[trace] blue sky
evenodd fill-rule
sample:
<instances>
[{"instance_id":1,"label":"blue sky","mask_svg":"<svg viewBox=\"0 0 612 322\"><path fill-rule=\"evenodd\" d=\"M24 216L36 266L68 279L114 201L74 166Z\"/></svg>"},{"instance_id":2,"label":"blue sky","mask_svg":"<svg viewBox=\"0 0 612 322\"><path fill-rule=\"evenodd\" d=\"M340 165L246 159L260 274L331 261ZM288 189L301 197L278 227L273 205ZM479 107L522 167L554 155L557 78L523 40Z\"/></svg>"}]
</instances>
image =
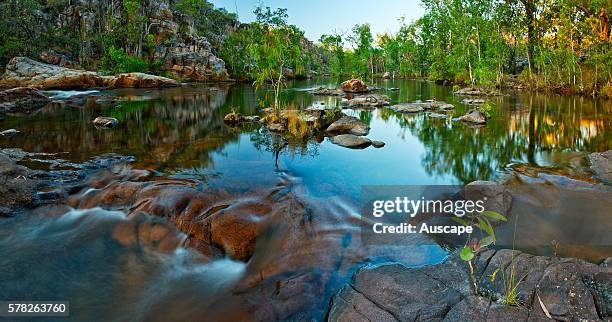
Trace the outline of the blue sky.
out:
<instances>
[{"instance_id":1,"label":"blue sky","mask_svg":"<svg viewBox=\"0 0 612 322\"><path fill-rule=\"evenodd\" d=\"M399 28L398 19L403 16L409 21L418 19L424 12L419 0L282 0L210 0L218 7L222 7L231 12L237 12L241 22L249 22L254 20L253 10L260 2L272 8L288 8L289 22L296 25L305 31L307 37L312 40L318 40L321 34L328 34L335 31L341 34L350 30L355 24L369 22L372 27L373 34L386 32L395 33Z\"/></svg>"}]
</instances>

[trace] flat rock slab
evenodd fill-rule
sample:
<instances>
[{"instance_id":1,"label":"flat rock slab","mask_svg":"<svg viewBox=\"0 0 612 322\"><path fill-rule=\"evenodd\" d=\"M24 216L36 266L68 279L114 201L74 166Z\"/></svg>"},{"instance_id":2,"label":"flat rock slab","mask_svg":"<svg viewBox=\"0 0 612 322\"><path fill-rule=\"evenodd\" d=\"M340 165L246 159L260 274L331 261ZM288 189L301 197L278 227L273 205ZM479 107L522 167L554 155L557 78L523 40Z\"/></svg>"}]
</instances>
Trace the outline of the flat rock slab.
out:
<instances>
[{"instance_id":1,"label":"flat rock slab","mask_svg":"<svg viewBox=\"0 0 612 322\"><path fill-rule=\"evenodd\" d=\"M576 259L561 259L537 256L510 250L486 250L474 260L479 287L479 295L474 295L471 290L467 264L459 259L457 253L453 253L446 262L436 265L418 268L408 268L399 264L389 264L376 267L369 267L359 270L333 299L328 316L331 321L428 321L433 320L456 321L518 321L547 320L539 302L540 299L555 320L605 320L610 318L610 295L612 291L612 269L603 265L599 266ZM522 281L517 288L520 307L501 304L504 282L499 271L494 280L490 279L493 272L500 270L508 277L513 268L518 282Z\"/></svg>"},{"instance_id":2,"label":"flat rock slab","mask_svg":"<svg viewBox=\"0 0 612 322\"><path fill-rule=\"evenodd\" d=\"M312 91L311 90L311 94L319 96L344 96L345 92L340 89L320 87Z\"/></svg>"},{"instance_id":3,"label":"flat rock slab","mask_svg":"<svg viewBox=\"0 0 612 322\"><path fill-rule=\"evenodd\" d=\"M326 131L331 134L351 134L359 136L363 136L368 134L370 129L368 125L364 123L358 118L346 115L332 123L327 127Z\"/></svg>"},{"instance_id":4,"label":"flat rock slab","mask_svg":"<svg viewBox=\"0 0 612 322\"><path fill-rule=\"evenodd\" d=\"M430 100L424 101L417 100L417 101L405 103L401 103L390 107L397 112L404 113L415 113L420 112L426 110L435 110L444 111L454 109L454 105L441 101Z\"/></svg>"},{"instance_id":5,"label":"flat rock slab","mask_svg":"<svg viewBox=\"0 0 612 322\"><path fill-rule=\"evenodd\" d=\"M378 94L368 94L366 95L357 96L351 99L343 99L342 104L347 106L350 108L360 108L358 107L367 108L374 108L389 105L390 98L386 95Z\"/></svg>"},{"instance_id":6,"label":"flat rock slab","mask_svg":"<svg viewBox=\"0 0 612 322\"><path fill-rule=\"evenodd\" d=\"M499 96L504 95L498 91L494 91L480 88L467 87L456 91L454 93L455 95L470 96Z\"/></svg>"},{"instance_id":7,"label":"flat rock slab","mask_svg":"<svg viewBox=\"0 0 612 322\"><path fill-rule=\"evenodd\" d=\"M366 137L349 134L343 134L332 137L332 141L334 144L349 148L357 149L361 149L369 147L372 143L372 141Z\"/></svg>"},{"instance_id":8,"label":"flat rock slab","mask_svg":"<svg viewBox=\"0 0 612 322\"><path fill-rule=\"evenodd\" d=\"M136 88L148 88L174 86L180 85L176 80L158 76L141 73L127 73L114 76L104 76L92 71L67 68L43 63L31 59L26 57L14 57L6 66L5 72L0 80L0 87L34 87L40 89L74 89L97 88L107 87L110 88L131 87Z\"/></svg>"}]
</instances>

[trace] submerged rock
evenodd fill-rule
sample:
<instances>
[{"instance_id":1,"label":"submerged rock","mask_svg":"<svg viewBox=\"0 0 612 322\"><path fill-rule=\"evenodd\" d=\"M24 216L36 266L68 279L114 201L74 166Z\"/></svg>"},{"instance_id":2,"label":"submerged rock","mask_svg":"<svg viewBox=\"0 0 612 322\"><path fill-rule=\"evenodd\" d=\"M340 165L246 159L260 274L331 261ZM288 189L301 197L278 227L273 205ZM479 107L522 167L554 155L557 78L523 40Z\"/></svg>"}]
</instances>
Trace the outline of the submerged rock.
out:
<instances>
[{"instance_id":1,"label":"submerged rock","mask_svg":"<svg viewBox=\"0 0 612 322\"><path fill-rule=\"evenodd\" d=\"M96 117L93 121L93 123L96 127L101 128L112 128L119 124L119 122L116 118L108 117Z\"/></svg>"},{"instance_id":2,"label":"submerged rock","mask_svg":"<svg viewBox=\"0 0 612 322\"><path fill-rule=\"evenodd\" d=\"M372 146L376 148L381 148L385 146L386 144L383 142L382 141L372 140Z\"/></svg>"},{"instance_id":3,"label":"submerged rock","mask_svg":"<svg viewBox=\"0 0 612 322\"><path fill-rule=\"evenodd\" d=\"M0 91L0 112L29 114L43 107L49 103L50 99L37 89L25 87L18 87L2 91Z\"/></svg>"},{"instance_id":4,"label":"submerged rock","mask_svg":"<svg viewBox=\"0 0 612 322\"><path fill-rule=\"evenodd\" d=\"M121 74L114 76L103 76L95 72L68 68L38 62L26 57L15 57L6 65L6 69L4 74L0 80L0 87L24 87L28 86L43 89L78 89L107 87L111 88L126 87L134 87L147 88L169 86L179 86L178 82L169 78L141 73L133 73Z\"/></svg>"},{"instance_id":5,"label":"submerged rock","mask_svg":"<svg viewBox=\"0 0 612 322\"><path fill-rule=\"evenodd\" d=\"M594 172L596 177L606 184L611 185L612 183L612 150L607 150L609 151L598 153L600 152L591 153L588 157L590 164L590 169Z\"/></svg>"},{"instance_id":6,"label":"submerged rock","mask_svg":"<svg viewBox=\"0 0 612 322\"><path fill-rule=\"evenodd\" d=\"M474 124L485 124L487 120L486 115L483 114L483 113L476 109L471 109L466 112L466 114L460 117L453 119L453 121L461 121Z\"/></svg>"},{"instance_id":7,"label":"submerged rock","mask_svg":"<svg viewBox=\"0 0 612 322\"><path fill-rule=\"evenodd\" d=\"M343 134L332 137L332 141L334 144L349 148L360 149L366 148L372 144L372 141L366 137L363 136L359 136L351 134Z\"/></svg>"},{"instance_id":8,"label":"submerged rock","mask_svg":"<svg viewBox=\"0 0 612 322\"><path fill-rule=\"evenodd\" d=\"M359 119L355 117L345 115L336 121L331 124L327 127L326 131L331 134L351 134L359 136L363 136L369 134L369 126L364 123Z\"/></svg>"}]
</instances>

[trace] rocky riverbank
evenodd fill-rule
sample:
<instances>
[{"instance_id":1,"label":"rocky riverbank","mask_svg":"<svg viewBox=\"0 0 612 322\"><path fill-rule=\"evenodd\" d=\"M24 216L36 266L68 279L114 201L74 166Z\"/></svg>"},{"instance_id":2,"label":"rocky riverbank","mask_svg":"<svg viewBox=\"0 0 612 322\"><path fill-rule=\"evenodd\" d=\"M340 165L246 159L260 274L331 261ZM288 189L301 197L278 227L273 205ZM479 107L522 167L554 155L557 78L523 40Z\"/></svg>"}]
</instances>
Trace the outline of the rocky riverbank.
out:
<instances>
[{"instance_id":1,"label":"rocky riverbank","mask_svg":"<svg viewBox=\"0 0 612 322\"><path fill-rule=\"evenodd\" d=\"M364 248L337 242L351 236L349 232L330 238L319 230L326 225L322 210L298 197L286 181L271 189L257 189L238 194L203 187L191 180L156 178L151 172L133 169L127 165L133 158L114 155L100 156L82 164L62 160L60 155L24 152L18 149L4 149L0 155L0 181L5 182L0 191L1 217L26 216L31 209L59 214L72 208L87 209L98 207L124 212L131 219L113 229L113 239L125 248L141 245L160 251L174 249L179 242L198 251L210 260L227 257L248 263L248 272L236 287L239 291L237 298L251 303L236 312L236 317L255 316L259 319L300 319L315 315L314 311L328 308L326 290L338 291L337 282L345 280L336 274L361 265ZM599 266L579 260L539 256L505 250L490 250L481 253L475 263L479 286L479 296L471 294L467 265L453 254L442 264L417 268L407 268L399 263L361 268L333 299L327 316L331 320L360 320L371 319L396 320L461 319L484 320L544 320L547 312L557 320L607 319L611 312L612 275L608 267L609 259ZM513 271L520 306L507 306L499 303L506 291L505 286ZM408 262L413 253L381 246L367 252L405 257ZM15 163L35 162L49 165L48 170L34 170ZM590 169L595 173L608 173L609 163L595 162ZM139 220L143 216L153 216L166 219L158 223ZM605 158L610 152L591 154L591 159ZM274 252L259 250L274 245ZM267 304L257 300L264 294ZM166 224L166 220L177 228L178 232Z\"/></svg>"},{"instance_id":2,"label":"rocky riverbank","mask_svg":"<svg viewBox=\"0 0 612 322\"><path fill-rule=\"evenodd\" d=\"M0 87L10 88L15 87L31 87L41 89L80 89L103 88L153 88L173 86L177 86L180 84L175 80L159 76L151 75L143 73L130 73L120 74L113 76L104 76L92 71L88 71L69 68L38 62L26 57L15 57L7 64L5 72L0 80Z\"/></svg>"}]
</instances>

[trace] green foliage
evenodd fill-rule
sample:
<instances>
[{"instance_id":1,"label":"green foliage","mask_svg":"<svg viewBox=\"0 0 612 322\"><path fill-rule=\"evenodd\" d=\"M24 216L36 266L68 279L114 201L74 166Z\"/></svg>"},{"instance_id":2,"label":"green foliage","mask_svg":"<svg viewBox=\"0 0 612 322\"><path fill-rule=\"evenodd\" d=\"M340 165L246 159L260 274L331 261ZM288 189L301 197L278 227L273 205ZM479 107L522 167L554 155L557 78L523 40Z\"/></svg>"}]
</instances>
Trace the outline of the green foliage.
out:
<instances>
[{"instance_id":1,"label":"green foliage","mask_svg":"<svg viewBox=\"0 0 612 322\"><path fill-rule=\"evenodd\" d=\"M133 72L145 72L149 70L147 62L140 58L126 55L122 49L118 49L114 47L110 47L107 53L102 58L100 62L100 68L102 71L114 74Z\"/></svg>"},{"instance_id":2,"label":"green foliage","mask_svg":"<svg viewBox=\"0 0 612 322\"><path fill-rule=\"evenodd\" d=\"M453 217L453 220L464 226L473 226L479 228L480 231L485 234L480 240L471 236L468 239L465 246L461 250L459 254L462 260L468 263L472 284L473 292L477 295L478 288L474 266L472 262L476 254L482 251L492 244L495 244L496 240L494 229L491 223L491 220L502 221L507 221L506 217L494 211L483 211L483 212L475 214L468 218Z\"/></svg>"},{"instance_id":3,"label":"green foliage","mask_svg":"<svg viewBox=\"0 0 612 322\"><path fill-rule=\"evenodd\" d=\"M488 101L476 108L488 118L492 118L492 114L495 109L495 106L490 102Z\"/></svg>"}]
</instances>

